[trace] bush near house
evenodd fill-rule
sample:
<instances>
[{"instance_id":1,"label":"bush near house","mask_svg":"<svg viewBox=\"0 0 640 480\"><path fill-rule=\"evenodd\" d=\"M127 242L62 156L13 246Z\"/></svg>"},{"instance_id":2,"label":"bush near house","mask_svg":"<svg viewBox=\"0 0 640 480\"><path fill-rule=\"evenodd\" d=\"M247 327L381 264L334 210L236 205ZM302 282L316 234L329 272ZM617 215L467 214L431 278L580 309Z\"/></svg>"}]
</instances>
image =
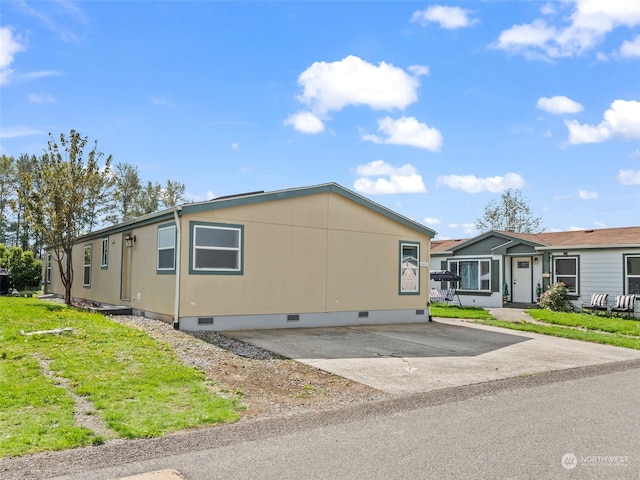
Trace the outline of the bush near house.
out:
<instances>
[{"instance_id":1,"label":"bush near house","mask_svg":"<svg viewBox=\"0 0 640 480\"><path fill-rule=\"evenodd\" d=\"M42 262L36 259L32 251L24 251L19 247L10 247L0 244L0 268L6 269L9 275L9 287L17 290L34 289L39 287L42 277Z\"/></svg>"},{"instance_id":2,"label":"bush near house","mask_svg":"<svg viewBox=\"0 0 640 480\"><path fill-rule=\"evenodd\" d=\"M558 312L567 312L572 310L572 306L569 300L569 292L565 284L561 282L550 285L549 287L540 297L538 304L542 308Z\"/></svg>"}]
</instances>

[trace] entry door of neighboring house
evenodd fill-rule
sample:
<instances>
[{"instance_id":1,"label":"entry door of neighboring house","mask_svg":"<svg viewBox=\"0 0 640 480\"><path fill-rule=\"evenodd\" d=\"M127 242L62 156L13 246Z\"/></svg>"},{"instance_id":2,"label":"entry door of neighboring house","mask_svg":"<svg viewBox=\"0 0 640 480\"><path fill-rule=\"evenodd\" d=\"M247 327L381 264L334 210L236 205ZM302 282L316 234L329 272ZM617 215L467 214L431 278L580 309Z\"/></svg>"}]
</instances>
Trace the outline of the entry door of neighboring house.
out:
<instances>
[{"instance_id":1,"label":"entry door of neighboring house","mask_svg":"<svg viewBox=\"0 0 640 480\"><path fill-rule=\"evenodd\" d=\"M132 255L133 247L127 247L124 239L125 235L123 235L122 248L122 256L121 279L121 300L131 300L131 273Z\"/></svg>"},{"instance_id":2,"label":"entry door of neighboring house","mask_svg":"<svg viewBox=\"0 0 640 480\"><path fill-rule=\"evenodd\" d=\"M532 257L512 257L512 290L511 301L517 303L531 303L533 298L532 289Z\"/></svg>"}]
</instances>

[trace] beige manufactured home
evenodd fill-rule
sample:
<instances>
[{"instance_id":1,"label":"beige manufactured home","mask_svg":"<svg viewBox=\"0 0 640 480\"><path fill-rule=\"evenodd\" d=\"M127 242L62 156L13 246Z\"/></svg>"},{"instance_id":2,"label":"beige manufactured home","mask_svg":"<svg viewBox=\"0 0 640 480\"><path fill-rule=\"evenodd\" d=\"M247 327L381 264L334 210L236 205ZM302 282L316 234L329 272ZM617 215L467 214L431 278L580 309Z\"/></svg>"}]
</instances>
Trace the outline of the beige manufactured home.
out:
<instances>
[{"instance_id":1,"label":"beige manufactured home","mask_svg":"<svg viewBox=\"0 0 640 480\"><path fill-rule=\"evenodd\" d=\"M145 316L173 323L176 328L187 330L209 329L214 330L302 327L384 323L428 322L429 269L430 243L434 231L334 183L270 192L259 192L187 204L95 232L79 239L74 248L73 264L76 274L71 297L106 305L124 305ZM54 262L48 262L46 274L46 292L63 295L64 291Z\"/></svg>"}]
</instances>

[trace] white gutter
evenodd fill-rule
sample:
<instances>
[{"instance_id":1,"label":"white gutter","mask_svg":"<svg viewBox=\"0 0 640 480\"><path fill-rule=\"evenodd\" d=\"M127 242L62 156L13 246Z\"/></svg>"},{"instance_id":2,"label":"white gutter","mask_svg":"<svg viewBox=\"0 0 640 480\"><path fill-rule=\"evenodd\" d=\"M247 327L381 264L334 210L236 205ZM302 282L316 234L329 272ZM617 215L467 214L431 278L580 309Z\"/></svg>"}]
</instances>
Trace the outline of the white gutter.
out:
<instances>
[{"instance_id":1,"label":"white gutter","mask_svg":"<svg viewBox=\"0 0 640 480\"><path fill-rule=\"evenodd\" d=\"M179 330L180 299L180 290L181 268L181 225L180 221L181 217L179 213L182 209L181 205L174 208L174 216L176 227L176 248L175 283L174 316L173 325L174 329Z\"/></svg>"},{"instance_id":2,"label":"white gutter","mask_svg":"<svg viewBox=\"0 0 640 480\"><path fill-rule=\"evenodd\" d=\"M566 251L573 250L600 249L621 249L636 248L640 248L640 244L609 244L595 245L563 245L545 246L535 247L535 250L540 251Z\"/></svg>"}]
</instances>

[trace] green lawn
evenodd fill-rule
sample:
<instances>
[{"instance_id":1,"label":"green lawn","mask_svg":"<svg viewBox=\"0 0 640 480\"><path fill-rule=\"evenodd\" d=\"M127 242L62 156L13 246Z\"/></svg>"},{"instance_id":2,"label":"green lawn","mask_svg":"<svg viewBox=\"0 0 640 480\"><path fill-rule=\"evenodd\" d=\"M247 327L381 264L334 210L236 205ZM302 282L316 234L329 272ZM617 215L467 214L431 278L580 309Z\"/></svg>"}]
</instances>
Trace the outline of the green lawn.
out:
<instances>
[{"instance_id":1,"label":"green lawn","mask_svg":"<svg viewBox=\"0 0 640 480\"><path fill-rule=\"evenodd\" d=\"M430 312L433 317L450 318L477 319L492 319L493 317L486 309L475 307L463 307L452 305L447 305L443 303L435 303L430 305Z\"/></svg>"},{"instance_id":2,"label":"green lawn","mask_svg":"<svg viewBox=\"0 0 640 480\"><path fill-rule=\"evenodd\" d=\"M640 321L578 313L553 312L545 309L531 309L526 312L538 323L528 322L514 322L497 320L485 309L470 307L447 306L443 304L433 304L430 309L433 317L473 319L476 323L573 339L636 349L640 349Z\"/></svg>"},{"instance_id":3,"label":"green lawn","mask_svg":"<svg viewBox=\"0 0 640 480\"><path fill-rule=\"evenodd\" d=\"M143 332L124 326L101 315L84 312L61 305L30 298L0 297L0 456L15 455L101 443L104 439L88 429L76 425L74 414L74 400L66 388L43 373L42 362L46 361L56 376L64 378L77 395L84 396L93 403L96 415L103 419L114 432L114 437L127 438L152 437L180 429L238 420L237 401L217 397L208 390L203 373L180 363L171 348L151 338ZM27 332L72 327L73 334L22 336L21 330Z\"/></svg>"}]
</instances>

